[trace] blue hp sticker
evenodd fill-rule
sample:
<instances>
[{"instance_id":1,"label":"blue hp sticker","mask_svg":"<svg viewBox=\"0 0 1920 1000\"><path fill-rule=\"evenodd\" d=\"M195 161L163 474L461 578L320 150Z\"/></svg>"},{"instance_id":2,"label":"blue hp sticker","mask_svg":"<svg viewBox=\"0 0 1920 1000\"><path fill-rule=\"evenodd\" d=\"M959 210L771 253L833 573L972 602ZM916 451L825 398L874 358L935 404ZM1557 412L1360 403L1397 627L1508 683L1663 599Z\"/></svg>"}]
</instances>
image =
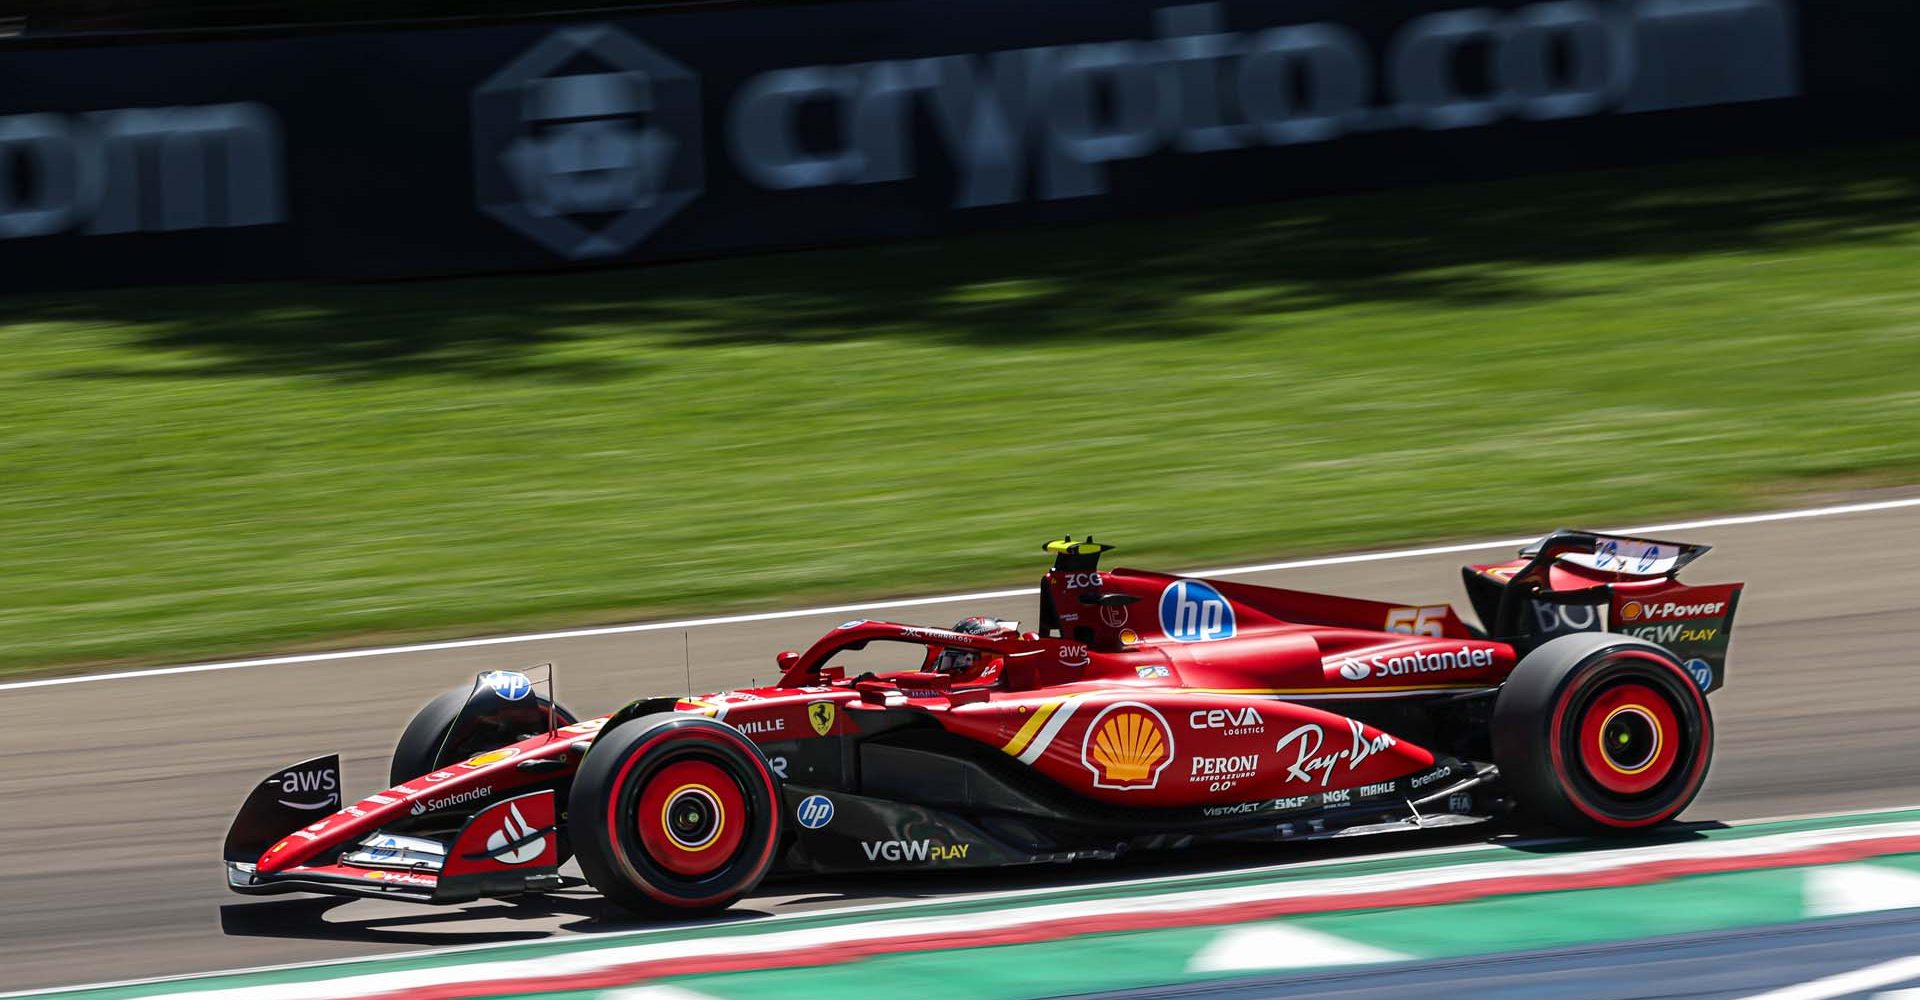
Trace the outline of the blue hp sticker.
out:
<instances>
[{"instance_id":1,"label":"blue hp sticker","mask_svg":"<svg viewBox=\"0 0 1920 1000\"><path fill-rule=\"evenodd\" d=\"M1685 662L1684 667L1689 675L1703 692L1709 688L1713 679L1713 672L1711 667L1704 659L1694 658Z\"/></svg>"},{"instance_id":2,"label":"blue hp sticker","mask_svg":"<svg viewBox=\"0 0 1920 1000\"><path fill-rule=\"evenodd\" d=\"M506 701L518 701L523 699L531 692L532 684L529 678L521 672L497 670L482 674L480 680L498 696Z\"/></svg>"},{"instance_id":3,"label":"blue hp sticker","mask_svg":"<svg viewBox=\"0 0 1920 1000\"><path fill-rule=\"evenodd\" d=\"M1209 584L1200 581L1180 580L1168 586L1163 592L1159 606L1160 627L1168 637L1181 642L1199 642L1230 638L1235 634L1235 615L1231 603Z\"/></svg>"},{"instance_id":4,"label":"blue hp sticker","mask_svg":"<svg viewBox=\"0 0 1920 1000\"><path fill-rule=\"evenodd\" d=\"M818 829L827 825L834 816L834 807L830 799L822 795L811 795L801 801L796 810L796 817L801 826L807 829Z\"/></svg>"}]
</instances>

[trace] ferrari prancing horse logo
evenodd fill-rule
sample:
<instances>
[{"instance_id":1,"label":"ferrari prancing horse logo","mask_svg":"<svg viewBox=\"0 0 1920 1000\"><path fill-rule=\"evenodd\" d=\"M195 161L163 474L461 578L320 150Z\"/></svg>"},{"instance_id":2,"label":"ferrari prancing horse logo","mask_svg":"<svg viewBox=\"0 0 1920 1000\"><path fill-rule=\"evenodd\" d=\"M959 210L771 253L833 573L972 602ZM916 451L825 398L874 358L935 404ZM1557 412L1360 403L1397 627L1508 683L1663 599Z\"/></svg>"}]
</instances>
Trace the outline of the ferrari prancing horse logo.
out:
<instances>
[{"instance_id":1,"label":"ferrari prancing horse logo","mask_svg":"<svg viewBox=\"0 0 1920 1000\"><path fill-rule=\"evenodd\" d=\"M825 736L832 730L837 714L837 706L831 702L816 702L810 704L807 709L807 716L813 728L818 735Z\"/></svg>"}]
</instances>

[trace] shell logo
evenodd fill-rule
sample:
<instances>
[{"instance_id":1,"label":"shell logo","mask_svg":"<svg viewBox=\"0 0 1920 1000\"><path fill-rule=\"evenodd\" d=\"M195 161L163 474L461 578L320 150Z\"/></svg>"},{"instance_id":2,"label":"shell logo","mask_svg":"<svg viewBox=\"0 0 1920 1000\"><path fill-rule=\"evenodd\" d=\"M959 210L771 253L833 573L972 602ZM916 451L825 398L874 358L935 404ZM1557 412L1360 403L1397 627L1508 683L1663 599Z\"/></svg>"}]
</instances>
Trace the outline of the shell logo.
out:
<instances>
[{"instance_id":1,"label":"shell logo","mask_svg":"<svg viewBox=\"0 0 1920 1000\"><path fill-rule=\"evenodd\" d=\"M1095 787L1122 789L1153 789L1173 755L1172 731L1160 713L1147 705L1131 702L1120 702L1107 707L1089 724L1082 748L1082 762L1093 774Z\"/></svg>"},{"instance_id":2,"label":"shell logo","mask_svg":"<svg viewBox=\"0 0 1920 1000\"><path fill-rule=\"evenodd\" d=\"M463 761L461 766L471 769L475 769L513 758L521 752L517 749L511 748L501 748L478 754Z\"/></svg>"},{"instance_id":3,"label":"shell logo","mask_svg":"<svg viewBox=\"0 0 1920 1000\"><path fill-rule=\"evenodd\" d=\"M1637 619L1643 614L1643 606L1641 602L1637 601L1628 601L1621 606L1621 615L1623 619L1629 621Z\"/></svg>"}]
</instances>

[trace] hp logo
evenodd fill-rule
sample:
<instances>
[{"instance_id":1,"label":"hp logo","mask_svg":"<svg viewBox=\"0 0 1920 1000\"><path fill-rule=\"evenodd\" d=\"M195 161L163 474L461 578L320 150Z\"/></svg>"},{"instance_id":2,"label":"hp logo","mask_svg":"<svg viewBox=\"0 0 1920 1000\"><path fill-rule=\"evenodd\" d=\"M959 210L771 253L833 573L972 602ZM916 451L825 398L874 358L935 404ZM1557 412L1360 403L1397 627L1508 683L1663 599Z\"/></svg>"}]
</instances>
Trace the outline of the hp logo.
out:
<instances>
[{"instance_id":1,"label":"hp logo","mask_svg":"<svg viewBox=\"0 0 1920 1000\"><path fill-rule=\"evenodd\" d=\"M1711 685L1713 678L1713 673L1710 665L1704 659L1694 658L1686 661L1684 667L1686 671L1702 691L1706 691Z\"/></svg>"},{"instance_id":2,"label":"hp logo","mask_svg":"<svg viewBox=\"0 0 1920 1000\"><path fill-rule=\"evenodd\" d=\"M1160 598L1159 615L1161 629L1168 637L1181 642L1197 642L1231 638L1235 633L1235 616L1232 604L1210 585L1200 581L1180 580L1168 586Z\"/></svg>"},{"instance_id":3,"label":"hp logo","mask_svg":"<svg viewBox=\"0 0 1920 1000\"><path fill-rule=\"evenodd\" d=\"M812 795L801 801L797 808L796 815L797 820L802 827L808 829L818 829L827 825L834 816L834 807L830 799L822 795Z\"/></svg>"},{"instance_id":4,"label":"hp logo","mask_svg":"<svg viewBox=\"0 0 1920 1000\"><path fill-rule=\"evenodd\" d=\"M529 678L521 672L498 670L483 674L480 680L498 696L506 701L520 701L531 692L532 684Z\"/></svg>"}]
</instances>

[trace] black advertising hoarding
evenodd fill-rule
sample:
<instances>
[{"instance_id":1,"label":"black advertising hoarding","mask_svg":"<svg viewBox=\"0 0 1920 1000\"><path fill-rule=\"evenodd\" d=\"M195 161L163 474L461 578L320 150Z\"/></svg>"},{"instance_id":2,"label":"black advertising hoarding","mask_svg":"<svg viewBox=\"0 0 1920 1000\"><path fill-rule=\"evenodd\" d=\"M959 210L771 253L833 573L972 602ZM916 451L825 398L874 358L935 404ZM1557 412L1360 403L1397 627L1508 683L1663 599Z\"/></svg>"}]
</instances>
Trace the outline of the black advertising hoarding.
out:
<instances>
[{"instance_id":1,"label":"black advertising hoarding","mask_svg":"<svg viewBox=\"0 0 1920 1000\"><path fill-rule=\"evenodd\" d=\"M709 8L608 20L0 51L0 287L10 290L275 278L341 278L496 271L671 258L1136 214L1304 195L1798 146L1915 131L1920 11L1853 0L1554 0L1469 7L1429 0L1148 3L1135 0L886 0L812 5Z\"/></svg>"}]
</instances>

